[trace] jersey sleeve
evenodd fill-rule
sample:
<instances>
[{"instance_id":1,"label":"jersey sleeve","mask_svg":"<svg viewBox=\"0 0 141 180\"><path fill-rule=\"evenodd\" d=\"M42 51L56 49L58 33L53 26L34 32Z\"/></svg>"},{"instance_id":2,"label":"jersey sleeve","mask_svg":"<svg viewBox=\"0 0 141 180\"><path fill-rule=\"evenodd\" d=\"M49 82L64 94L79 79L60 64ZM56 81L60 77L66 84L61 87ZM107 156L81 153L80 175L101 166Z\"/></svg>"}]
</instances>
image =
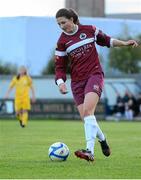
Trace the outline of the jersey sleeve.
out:
<instances>
[{"instance_id":1,"label":"jersey sleeve","mask_svg":"<svg viewBox=\"0 0 141 180\"><path fill-rule=\"evenodd\" d=\"M15 86L16 82L16 77L13 77L13 78L10 83L9 87L12 88Z\"/></svg>"},{"instance_id":2,"label":"jersey sleeve","mask_svg":"<svg viewBox=\"0 0 141 180\"><path fill-rule=\"evenodd\" d=\"M100 30L94 26L93 27L94 31L94 35L96 43L101 46L104 46L111 47L111 37L107 35Z\"/></svg>"},{"instance_id":3,"label":"jersey sleeve","mask_svg":"<svg viewBox=\"0 0 141 180\"><path fill-rule=\"evenodd\" d=\"M62 79L65 83L66 79L66 71L68 62L68 58L64 45L60 43L58 43L57 46L55 53L55 81L56 83L58 79Z\"/></svg>"}]
</instances>

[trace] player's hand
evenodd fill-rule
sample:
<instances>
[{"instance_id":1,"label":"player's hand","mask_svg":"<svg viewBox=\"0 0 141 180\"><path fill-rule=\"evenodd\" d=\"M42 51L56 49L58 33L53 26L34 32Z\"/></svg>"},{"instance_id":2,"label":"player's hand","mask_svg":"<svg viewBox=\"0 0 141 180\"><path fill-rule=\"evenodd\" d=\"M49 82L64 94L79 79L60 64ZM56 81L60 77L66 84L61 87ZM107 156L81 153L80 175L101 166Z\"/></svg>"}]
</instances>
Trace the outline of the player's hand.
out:
<instances>
[{"instance_id":1,"label":"player's hand","mask_svg":"<svg viewBox=\"0 0 141 180\"><path fill-rule=\"evenodd\" d=\"M134 40L129 40L125 42L125 45L128 46L132 46L133 48L138 46L138 43Z\"/></svg>"},{"instance_id":2,"label":"player's hand","mask_svg":"<svg viewBox=\"0 0 141 180\"><path fill-rule=\"evenodd\" d=\"M59 86L59 89L62 94L67 94L68 93L67 88L65 83L61 83Z\"/></svg>"}]
</instances>

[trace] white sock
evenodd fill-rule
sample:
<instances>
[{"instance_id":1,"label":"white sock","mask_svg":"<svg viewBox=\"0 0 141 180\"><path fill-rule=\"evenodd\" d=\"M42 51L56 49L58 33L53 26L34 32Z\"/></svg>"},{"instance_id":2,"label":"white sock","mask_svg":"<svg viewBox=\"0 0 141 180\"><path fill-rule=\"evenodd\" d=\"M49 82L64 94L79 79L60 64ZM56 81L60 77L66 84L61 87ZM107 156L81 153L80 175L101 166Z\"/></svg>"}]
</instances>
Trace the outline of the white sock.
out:
<instances>
[{"instance_id":1,"label":"white sock","mask_svg":"<svg viewBox=\"0 0 141 180\"><path fill-rule=\"evenodd\" d=\"M97 122L96 119L95 115L94 118L96 122L97 126L97 136L100 141L104 141L105 140L105 136L104 135Z\"/></svg>"},{"instance_id":2,"label":"white sock","mask_svg":"<svg viewBox=\"0 0 141 180\"><path fill-rule=\"evenodd\" d=\"M94 149L95 141L97 134L97 127L96 122L93 116L87 116L85 117L84 118L84 126L85 132L86 144L86 148L91 151L92 154L94 154Z\"/></svg>"}]
</instances>

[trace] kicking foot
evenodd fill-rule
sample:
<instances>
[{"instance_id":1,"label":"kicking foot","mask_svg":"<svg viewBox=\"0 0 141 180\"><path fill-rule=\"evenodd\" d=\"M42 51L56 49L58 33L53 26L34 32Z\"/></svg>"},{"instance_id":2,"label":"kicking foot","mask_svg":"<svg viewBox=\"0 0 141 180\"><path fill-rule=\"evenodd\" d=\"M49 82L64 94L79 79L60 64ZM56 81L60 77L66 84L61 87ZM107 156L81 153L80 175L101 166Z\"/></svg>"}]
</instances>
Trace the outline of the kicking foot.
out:
<instances>
[{"instance_id":1,"label":"kicking foot","mask_svg":"<svg viewBox=\"0 0 141 180\"><path fill-rule=\"evenodd\" d=\"M90 152L92 151L81 149L82 150L78 150L73 153L78 157L82 159L84 159L88 161L94 161L94 157L92 153Z\"/></svg>"},{"instance_id":2,"label":"kicking foot","mask_svg":"<svg viewBox=\"0 0 141 180\"><path fill-rule=\"evenodd\" d=\"M105 156L110 156L111 153L109 145L107 143L106 139L103 141L99 141L99 142L101 146L102 151Z\"/></svg>"}]
</instances>

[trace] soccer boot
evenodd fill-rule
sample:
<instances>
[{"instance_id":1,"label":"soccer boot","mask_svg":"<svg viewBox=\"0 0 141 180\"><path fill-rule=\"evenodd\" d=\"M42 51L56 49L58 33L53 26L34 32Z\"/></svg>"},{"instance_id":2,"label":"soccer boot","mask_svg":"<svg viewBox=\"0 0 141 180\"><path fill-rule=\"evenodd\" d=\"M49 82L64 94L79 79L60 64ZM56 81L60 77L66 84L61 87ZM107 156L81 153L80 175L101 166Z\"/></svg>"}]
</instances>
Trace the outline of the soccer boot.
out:
<instances>
[{"instance_id":1,"label":"soccer boot","mask_svg":"<svg viewBox=\"0 0 141 180\"><path fill-rule=\"evenodd\" d=\"M92 153L90 152L92 151L81 149L82 150L78 150L73 153L78 157L82 159L84 159L88 161L94 161L94 157Z\"/></svg>"},{"instance_id":2,"label":"soccer boot","mask_svg":"<svg viewBox=\"0 0 141 180\"><path fill-rule=\"evenodd\" d=\"M22 120L20 118L20 114L16 114L16 118L17 118L20 124L21 127L22 125Z\"/></svg>"},{"instance_id":3,"label":"soccer boot","mask_svg":"<svg viewBox=\"0 0 141 180\"><path fill-rule=\"evenodd\" d=\"M21 127L24 128L26 126L23 124L21 124Z\"/></svg>"},{"instance_id":4,"label":"soccer boot","mask_svg":"<svg viewBox=\"0 0 141 180\"><path fill-rule=\"evenodd\" d=\"M19 120L20 125L23 129L25 126L22 122L22 120Z\"/></svg>"},{"instance_id":5,"label":"soccer boot","mask_svg":"<svg viewBox=\"0 0 141 180\"><path fill-rule=\"evenodd\" d=\"M23 129L25 126L22 122L23 121L20 121L20 125Z\"/></svg>"},{"instance_id":6,"label":"soccer boot","mask_svg":"<svg viewBox=\"0 0 141 180\"><path fill-rule=\"evenodd\" d=\"M105 156L109 156L111 153L109 145L107 143L106 139L103 141L99 141L99 142L101 146L102 151Z\"/></svg>"}]
</instances>

